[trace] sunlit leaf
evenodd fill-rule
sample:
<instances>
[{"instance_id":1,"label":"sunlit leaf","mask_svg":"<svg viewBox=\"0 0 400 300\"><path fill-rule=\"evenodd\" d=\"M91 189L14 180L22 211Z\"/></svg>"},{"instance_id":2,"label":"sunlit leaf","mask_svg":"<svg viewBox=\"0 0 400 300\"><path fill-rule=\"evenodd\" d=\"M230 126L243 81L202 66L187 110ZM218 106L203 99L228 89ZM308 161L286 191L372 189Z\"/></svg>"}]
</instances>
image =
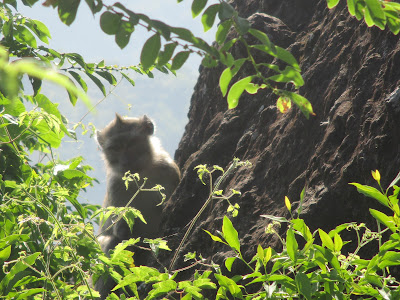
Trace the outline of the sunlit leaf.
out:
<instances>
[{"instance_id":1,"label":"sunlit leaf","mask_svg":"<svg viewBox=\"0 0 400 300\"><path fill-rule=\"evenodd\" d=\"M216 17L217 12L218 14L220 4L213 4L206 9L202 16L202 18L201 20L203 25L204 31L205 32L212 28L213 25Z\"/></svg>"},{"instance_id":2,"label":"sunlit leaf","mask_svg":"<svg viewBox=\"0 0 400 300\"><path fill-rule=\"evenodd\" d=\"M384 195L378 190L376 188L365 185L363 185L356 183L350 183L348 184L354 185L357 189L357 191L367 196L375 199L385 206L388 207L389 207L388 200L386 196Z\"/></svg>"},{"instance_id":3,"label":"sunlit leaf","mask_svg":"<svg viewBox=\"0 0 400 300\"><path fill-rule=\"evenodd\" d=\"M26 27L18 25L14 26L14 37L17 41L21 43L26 44L33 48L37 48L37 43L35 38L31 31L26 28Z\"/></svg>"},{"instance_id":4,"label":"sunlit leaf","mask_svg":"<svg viewBox=\"0 0 400 300\"><path fill-rule=\"evenodd\" d=\"M330 9L336 6L338 5L336 4L338 4L340 0L327 0L328 9L329 7Z\"/></svg>"},{"instance_id":5,"label":"sunlit leaf","mask_svg":"<svg viewBox=\"0 0 400 300\"><path fill-rule=\"evenodd\" d=\"M76 15L80 2L80 0L58 0L58 13L60 18L62 22L69 26L75 19Z\"/></svg>"},{"instance_id":6,"label":"sunlit leaf","mask_svg":"<svg viewBox=\"0 0 400 300\"><path fill-rule=\"evenodd\" d=\"M334 243L327 233L321 229L318 229L318 232L322 242L324 246L331 250L332 251L334 251Z\"/></svg>"},{"instance_id":7,"label":"sunlit leaf","mask_svg":"<svg viewBox=\"0 0 400 300\"><path fill-rule=\"evenodd\" d=\"M222 45L226 39L228 32L232 25L232 20L228 19L230 20L227 20L218 25L218 26L215 39L218 44ZM225 3L224 1L223 3Z\"/></svg>"},{"instance_id":8,"label":"sunlit leaf","mask_svg":"<svg viewBox=\"0 0 400 300\"><path fill-rule=\"evenodd\" d=\"M365 0L366 7L365 11L365 15L364 15L367 25L370 26L376 25L378 27L382 30L384 30L386 25L386 19L385 14L382 8L381 2L377 0Z\"/></svg>"},{"instance_id":9,"label":"sunlit leaf","mask_svg":"<svg viewBox=\"0 0 400 300\"><path fill-rule=\"evenodd\" d=\"M225 266L229 272L231 272L233 263L236 259L236 257L228 257L225 261Z\"/></svg>"},{"instance_id":10,"label":"sunlit leaf","mask_svg":"<svg viewBox=\"0 0 400 300\"><path fill-rule=\"evenodd\" d=\"M296 261L297 257L298 244L295 237L295 234L292 228L289 228L287 232L286 239L286 244L287 252L292 261Z\"/></svg>"},{"instance_id":11,"label":"sunlit leaf","mask_svg":"<svg viewBox=\"0 0 400 300\"><path fill-rule=\"evenodd\" d=\"M238 106L240 96L241 96L245 89L248 84L252 81L253 77L254 76L248 76L238 81L234 84L232 86L230 90L229 91L227 99L228 105L228 109L232 109Z\"/></svg>"},{"instance_id":12,"label":"sunlit leaf","mask_svg":"<svg viewBox=\"0 0 400 300\"><path fill-rule=\"evenodd\" d=\"M238 233L230 220L227 216L224 216L222 230L223 236L229 245L231 247L237 251L239 254L240 252L240 242L238 237Z\"/></svg>"},{"instance_id":13,"label":"sunlit leaf","mask_svg":"<svg viewBox=\"0 0 400 300\"><path fill-rule=\"evenodd\" d=\"M193 0L191 8L192 13L192 17L194 18L199 15L206 5L207 4L207 0Z\"/></svg>"}]
</instances>

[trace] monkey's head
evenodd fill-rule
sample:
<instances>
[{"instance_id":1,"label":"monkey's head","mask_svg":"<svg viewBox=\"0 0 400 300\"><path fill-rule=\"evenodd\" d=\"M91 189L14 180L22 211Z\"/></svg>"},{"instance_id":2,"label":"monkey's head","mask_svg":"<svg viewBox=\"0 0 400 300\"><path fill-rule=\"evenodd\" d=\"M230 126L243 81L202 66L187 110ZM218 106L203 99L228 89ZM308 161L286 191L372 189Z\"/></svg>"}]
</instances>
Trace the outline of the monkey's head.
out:
<instances>
[{"instance_id":1,"label":"monkey's head","mask_svg":"<svg viewBox=\"0 0 400 300\"><path fill-rule=\"evenodd\" d=\"M117 114L116 113L116 118L112 121L102 130L96 132L97 140L104 154L105 159L110 167L115 171L123 173L129 170L133 173L138 172L144 167L145 167L152 158L150 137L154 134L154 122L145 115L139 118L124 118Z\"/></svg>"}]
</instances>

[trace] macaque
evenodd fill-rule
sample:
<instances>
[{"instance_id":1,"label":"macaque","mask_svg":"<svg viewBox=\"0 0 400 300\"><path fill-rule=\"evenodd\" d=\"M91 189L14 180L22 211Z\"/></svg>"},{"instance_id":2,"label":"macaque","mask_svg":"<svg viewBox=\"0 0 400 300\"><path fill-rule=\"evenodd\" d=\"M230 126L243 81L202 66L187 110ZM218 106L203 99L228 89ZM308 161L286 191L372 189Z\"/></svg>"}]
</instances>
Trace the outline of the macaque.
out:
<instances>
[{"instance_id":1,"label":"macaque","mask_svg":"<svg viewBox=\"0 0 400 300\"><path fill-rule=\"evenodd\" d=\"M124 118L116 113L116 118L112 121L102 130L97 132L97 140L103 152L103 157L106 165L107 187L106 195L103 204L104 209L109 206L124 207L137 190L137 185L131 181L127 191L122 178L128 170L131 174L138 173L141 178L148 178L146 185L149 189L158 184L162 185L167 198L173 193L180 180L180 173L179 168L167 152L162 148L159 140L153 136L154 130L154 123L145 115L139 118ZM161 202L161 195L156 192L140 192L130 205L141 211L147 223L147 225L138 219L136 219L131 233L127 223L122 219L108 230L104 232L112 223L111 216L100 229L103 234L98 238L102 249L106 254L120 242L134 237L153 238L158 237L162 207L156 205ZM105 284L100 278L95 287L100 293L104 299L115 284L109 279Z\"/></svg>"}]
</instances>

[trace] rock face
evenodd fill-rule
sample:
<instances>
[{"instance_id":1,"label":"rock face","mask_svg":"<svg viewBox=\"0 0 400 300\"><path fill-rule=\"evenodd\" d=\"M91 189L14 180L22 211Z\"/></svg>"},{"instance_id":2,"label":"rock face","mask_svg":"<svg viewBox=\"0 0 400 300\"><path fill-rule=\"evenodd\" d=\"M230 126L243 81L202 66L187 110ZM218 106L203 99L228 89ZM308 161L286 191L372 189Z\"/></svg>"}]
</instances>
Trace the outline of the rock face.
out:
<instances>
[{"instance_id":1,"label":"rock face","mask_svg":"<svg viewBox=\"0 0 400 300\"><path fill-rule=\"evenodd\" d=\"M255 95L243 94L237 109L229 110L218 86L218 80L223 68L202 69L191 100L188 123L176 154L176 159L182 171L183 178L175 193L164 209L164 236L175 234L169 239L171 248L176 248L190 221L207 199L209 189L200 182L194 169L199 164L218 165L226 169L234 157L250 161L253 167L240 169L224 181L224 189L234 188L242 192L242 196L234 199L240 205L239 216L231 219L241 238L245 256L253 255L257 245L278 245L264 233L268 220L259 216L263 214L288 216L283 200L286 194L293 202L298 201L301 190L307 185L302 216L311 229L322 228L329 230L342 223L352 221L373 223L368 211L368 207L375 206L381 209L375 202L359 194L348 182L356 182L373 185L371 170L379 169L382 175L382 186L387 186L400 170L400 48L399 37L377 28L368 28L366 24L350 16L344 3L332 10L327 9L325 0L237 0L233 2L241 16L247 17L257 29L266 32L275 44L288 49L297 59L301 67L305 84L299 92L312 103L316 116L307 120L295 106L286 114L280 114L275 105L276 96L264 90ZM215 201L203 213L182 250L182 254L193 251L215 261L225 256L229 249L211 240L202 228L214 233L221 228L228 203ZM240 49L234 49L236 55L240 55ZM182 257L177 264L182 267ZM266 59L258 55L257 60Z\"/></svg>"}]
</instances>

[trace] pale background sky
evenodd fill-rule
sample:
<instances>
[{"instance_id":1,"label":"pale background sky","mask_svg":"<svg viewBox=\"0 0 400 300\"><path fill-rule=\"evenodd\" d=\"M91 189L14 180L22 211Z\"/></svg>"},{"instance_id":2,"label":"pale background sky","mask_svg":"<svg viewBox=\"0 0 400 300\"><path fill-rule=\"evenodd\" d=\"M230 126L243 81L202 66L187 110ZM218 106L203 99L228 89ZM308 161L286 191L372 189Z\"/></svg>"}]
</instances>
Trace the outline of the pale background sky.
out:
<instances>
[{"instance_id":1,"label":"pale background sky","mask_svg":"<svg viewBox=\"0 0 400 300\"><path fill-rule=\"evenodd\" d=\"M84 119L84 123L92 122L99 130L112 120L117 112L125 116L138 116L146 114L156 122L156 134L160 139L165 149L173 156L183 133L187 120L187 115L191 95L198 76L198 69L201 59L198 55L191 55L183 68L178 71L177 77L154 71L155 78L151 79L132 72L136 85L134 88L124 79L107 99L100 104L95 114L90 114ZM82 55L86 62L92 62L97 63L104 59L107 65L115 65L126 66L139 64L140 52L144 43L150 36L146 30L138 27L131 37L129 44L122 51L114 41L114 36L109 36L102 32L99 23L100 14L93 17L85 2L81 1L76 19L72 25L68 27L59 20L56 10L41 6L42 0L32 8L26 7L19 3L18 10L24 16L42 21L49 29L52 36L49 47L61 52L76 52ZM119 1L130 9L137 13L143 13L154 19L160 20L170 25L188 28L196 35L211 43L214 39L216 26L204 34L200 17L192 19L190 8L192 1L187 0L178 4L176 0L154 0L128 1ZM90 175L95 177L101 182L93 187L89 187L87 193L81 193L81 201L90 203L101 204L105 193L105 177L103 164L95 140L87 135L83 136L79 134L77 143L67 137L58 151L61 159L65 160L82 155L85 159L84 163L90 165L96 169ZM79 101L76 107L71 106L66 91L54 85L46 83L41 91L52 101L60 104L59 109L72 123L80 120L89 109ZM104 97L97 87L91 84L88 93L93 103L96 103ZM207 6L218 1L208 1ZM109 5L115 1L104 2ZM106 85L107 90L114 88Z\"/></svg>"}]
</instances>

